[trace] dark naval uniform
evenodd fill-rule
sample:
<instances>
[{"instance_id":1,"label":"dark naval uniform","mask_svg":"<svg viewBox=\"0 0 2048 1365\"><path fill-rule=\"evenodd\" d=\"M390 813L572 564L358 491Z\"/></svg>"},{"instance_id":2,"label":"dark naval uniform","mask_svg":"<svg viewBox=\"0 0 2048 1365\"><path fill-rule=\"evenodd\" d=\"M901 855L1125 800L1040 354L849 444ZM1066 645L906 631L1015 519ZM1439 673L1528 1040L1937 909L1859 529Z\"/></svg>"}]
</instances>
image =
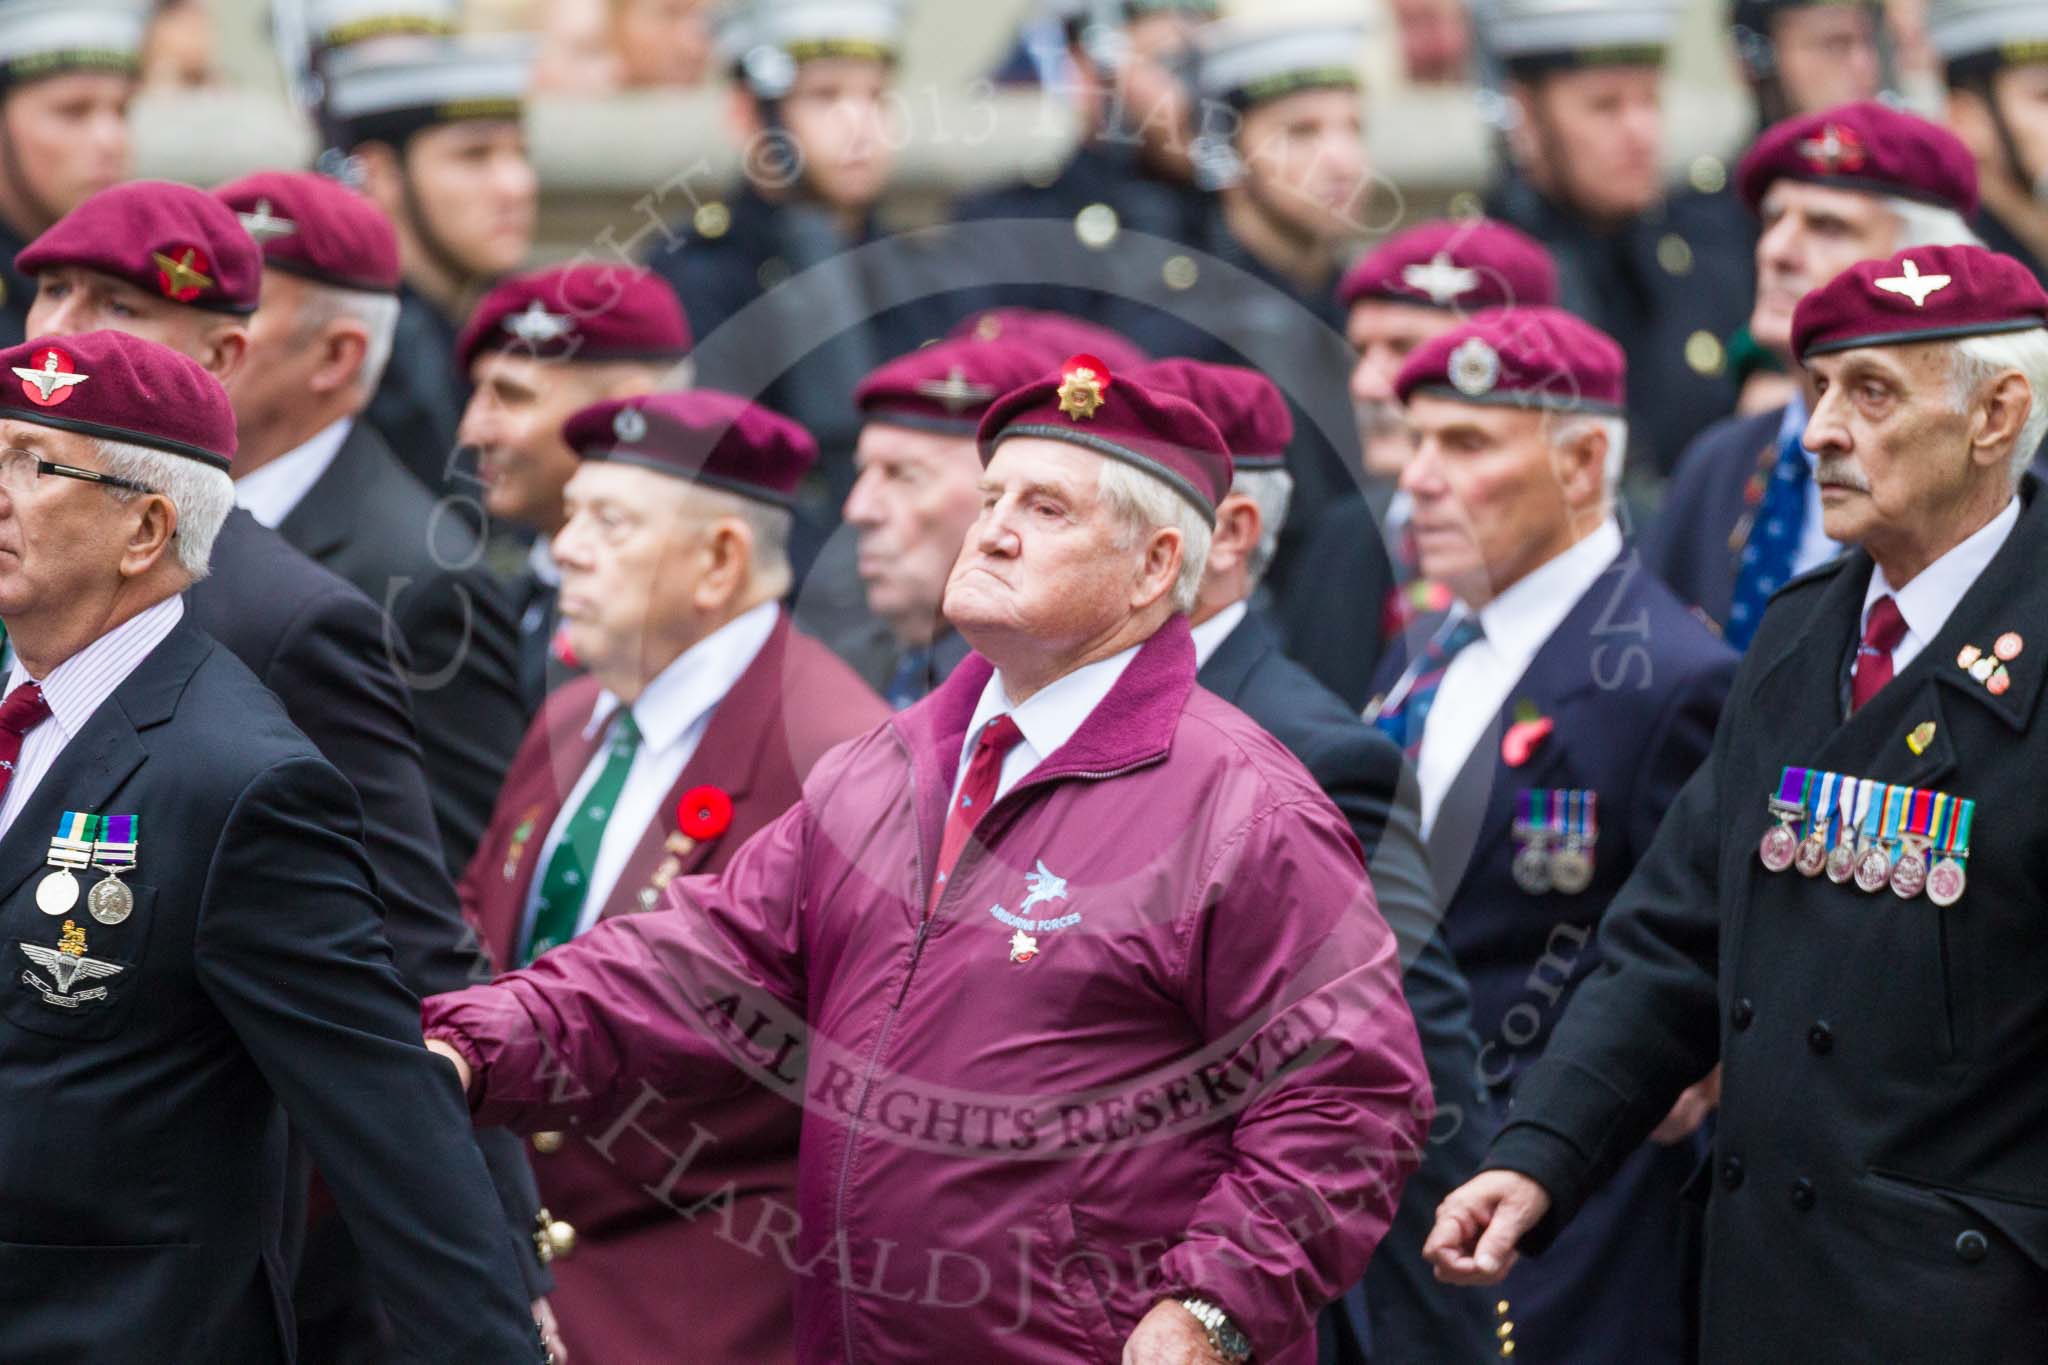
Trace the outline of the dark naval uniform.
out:
<instances>
[{"instance_id":1,"label":"dark naval uniform","mask_svg":"<svg viewBox=\"0 0 2048 1365\"><path fill-rule=\"evenodd\" d=\"M724 204L701 207L681 240L658 248L647 263L676 289L695 337L698 384L747 396L800 422L819 440L821 459L799 498L812 523L813 542L796 553L800 572L815 552L817 530L835 524L853 476L851 457L862 420L851 399L858 382L882 362L944 335L963 307L947 298L940 254L917 235L890 237L873 224L849 242L825 210L801 201L775 203L748 184Z\"/></svg>"},{"instance_id":2,"label":"dark naval uniform","mask_svg":"<svg viewBox=\"0 0 2048 1365\"><path fill-rule=\"evenodd\" d=\"M1610 910L1602 945L1611 970L1588 985L1516 1095L1517 1118L1497 1141L1487 1164L1529 1173L1553 1193L1555 1210L1524 1247L1534 1252L1656 1121L1680 1089L1719 1059L1725 1077L1712 1172L1698 1186L1707 1211L1704 1360L2029 1362L2041 1358L2035 1325L2048 1289L2048 1075L2038 1063L2048 1039L2047 813L2026 795L2038 785L2042 670L2027 651L2048 635L2048 582L2037 570L2048 514L2031 480L2019 524L1931 642L1863 707L1845 719L1847 661L1856 647L1872 559L1859 549L1793 582L1775 597L1740 672L1709 761L1680 796L1648 856ZM1977 799L1966 892L1950 907L1763 867L1757 851L1787 764ZM2009 663L2010 688L1996 694L1956 663L1966 645L1987 653L2008 632L2026 648Z\"/></svg>"},{"instance_id":3,"label":"dark naval uniform","mask_svg":"<svg viewBox=\"0 0 2048 1365\"><path fill-rule=\"evenodd\" d=\"M1632 465L1646 459L1657 474L1669 475L1689 441L1707 425L1733 411L1738 393L1726 366L1725 340L1746 322L1754 295L1754 224L1731 195L1683 192L1616 230L1601 233L1518 177L1510 177L1488 197L1487 212L1522 229L1549 248L1558 265L1562 305L1614 337L1629 356Z\"/></svg>"},{"instance_id":4,"label":"dark naval uniform","mask_svg":"<svg viewBox=\"0 0 2048 1365\"><path fill-rule=\"evenodd\" d=\"M1114 325L1150 354L1249 366L1274 379L1287 396L1296 432L1285 465L1295 485L1289 516L1267 584L1284 616L1292 620L1294 594L1316 588L1296 579L1301 553L1327 510L1358 497L1360 458L1347 384L1354 357L1344 337L1345 316L1334 297L1335 282L1308 293L1255 258L1225 225L1220 207L1212 200L1188 253L1165 244L1129 242L1120 258L1132 283Z\"/></svg>"},{"instance_id":5,"label":"dark naval uniform","mask_svg":"<svg viewBox=\"0 0 2048 1365\"><path fill-rule=\"evenodd\" d=\"M1023 261L1005 263L1006 272L1019 283L975 287L970 294L976 308L1015 306L1050 309L1114 326L1120 311L1115 294L1087 282L1127 231L1175 242L1193 241L1207 212L1211 197L1190 184L1167 181L1147 172L1119 147L1091 142L1080 147L1051 182L1043 186L1021 183L962 198L955 205L955 219L962 223L1062 220L1073 224L1073 236L1060 241L1020 233L1017 244L1028 254Z\"/></svg>"},{"instance_id":6,"label":"dark naval uniform","mask_svg":"<svg viewBox=\"0 0 2048 1365\"><path fill-rule=\"evenodd\" d=\"M12 345L26 339L26 317L37 290L34 282L20 273L14 266L14 257L27 244L12 226L0 219L0 345Z\"/></svg>"}]
</instances>

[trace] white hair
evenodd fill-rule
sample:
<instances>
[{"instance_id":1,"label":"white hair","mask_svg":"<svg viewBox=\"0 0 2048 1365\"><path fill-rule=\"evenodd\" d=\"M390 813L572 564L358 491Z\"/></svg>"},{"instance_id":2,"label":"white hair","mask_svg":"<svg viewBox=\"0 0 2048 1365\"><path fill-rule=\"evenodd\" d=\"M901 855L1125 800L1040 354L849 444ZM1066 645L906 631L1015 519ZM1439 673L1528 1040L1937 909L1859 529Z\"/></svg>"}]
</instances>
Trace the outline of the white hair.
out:
<instances>
[{"instance_id":1,"label":"white hair","mask_svg":"<svg viewBox=\"0 0 2048 1365\"><path fill-rule=\"evenodd\" d=\"M192 458L129 443L97 439L94 448L107 474L134 482L166 497L177 510L177 523L172 542L178 560L193 583L207 577L211 552L217 533L234 504L233 481L227 472ZM142 495L125 489L107 489L118 501L129 502Z\"/></svg>"},{"instance_id":2,"label":"white hair","mask_svg":"<svg viewBox=\"0 0 2048 1365\"><path fill-rule=\"evenodd\" d=\"M1234 476L1231 491L1249 498L1258 508L1261 519L1260 539L1247 562L1248 586L1255 587L1263 578L1275 556L1288 513L1294 489L1293 477L1285 469L1254 469L1237 472Z\"/></svg>"},{"instance_id":3,"label":"white hair","mask_svg":"<svg viewBox=\"0 0 2048 1365\"><path fill-rule=\"evenodd\" d=\"M1980 238L1957 212L1952 209L1898 196L1884 196L1882 202L1898 221L1898 237L1895 250L1933 246L1982 245Z\"/></svg>"},{"instance_id":4,"label":"white hair","mask_svg":"<svg viewBox=\"0 0 2048 1365\"><path fill-rule=\"evenodd\" d=\"M750 570L754 588L768 597L784 596L794 576L789 557L789 545L794 518L791 510L722 489L692 482L688 490L688 514L701 520L736 519L747 527L752 543Z\"/></svg>"},{"instance_id":5,"label":"white hair","mask_svg":"<svg viewBox=\"0 0 2048 1365\"><path fill-rule=\"evenodd\" d=\"M1590 431L1599 431L1606 437L1606 454L1603 472L1603 493L1610 503L1618 491L1624 471L1629 435L1628 420L1619 416L1582 415L1566 413L1555 418L1550 425L1550 440L1553 447L1564 447L1574 443Z\"/></svg>"},{"instance_id":6,"label":"white hair","mask_svg":"<svg viewBox=\"0 0 2048 1365\"><path fill-rule=\"evenodd\" d=\"M354 319L366 330L365 352L354 380L360 393L366 396L375 392L391 356L400 312L400 300L396 294L309 284L303 292L295 325L301 338L339 319Z\"/></svg>"},{"instance_id":7,"label":"white hair","mask_svg":"<svg viewBox=\"0 0 2048 1365\"><path fill-rule=\"evenodd\" d=\"M1120 548L1133 548L1155 530L1171 528L1181 533L1182 559L1177 579L1168 598L1173 612L1186 614L1195 606L1207 564L1213 533L1213 522L1165 480L1111 456L1102 460L1097 494L1121 517L1124 533L1119 540Z\"/></svg>"},{"instance_id":8,"label":"white hair","mask_svg":"<svg viewBox=\"0 0 2048 1365\"><path fill-rule=\"evenodd\" d=\"M1952 396L1959 410L1967 411L1984 386L2004 374L2016 371L2025 378L2033 399L2010 460L2010 475L2015 486L2048 436L2048 328L2032 328L2024 331L1966 337L1952 344Z\"/></svg>"}]
</instances>

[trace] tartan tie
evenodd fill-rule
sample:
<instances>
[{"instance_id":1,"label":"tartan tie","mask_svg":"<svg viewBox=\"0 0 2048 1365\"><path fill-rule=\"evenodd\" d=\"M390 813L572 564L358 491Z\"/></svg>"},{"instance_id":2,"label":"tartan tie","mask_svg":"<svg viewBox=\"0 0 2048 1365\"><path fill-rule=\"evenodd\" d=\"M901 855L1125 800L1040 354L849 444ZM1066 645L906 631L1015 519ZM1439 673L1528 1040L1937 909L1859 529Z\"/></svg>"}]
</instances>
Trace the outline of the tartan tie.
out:
<instances>
[{"instance_id":1,"label":"tartan tie","mask_svg":"<svg viewBox=\"0 0 2048 1365\"><path fill-rule=\"evenodd\" d=\"M1466 613L1447 621L1431 638L1404 676L1405 692L1397 685L1396 700L1382 709L1373 722L1400 745L1412 761L1419 754L1428 715L1451 661L1467 647L1484 637L1477 615Z\"/></svg>"},{"instance_id":2,"label":"tartan tie","mask_svg":"<svg viewBox=\"0 0 2048 1365\"><path fill-rule=\"evenodd\" d=\"M532 932L522 963L526 963L575 936L588 894L588 880L609 818L622 791L641 738L630 710L622 706L613 725L604 764L566 825L544 872Z\"/></svg>"},{"instance_id":3,"label":"tartan tie","mask_svg":"<svg viewBox=\"0 0 2048 1365\"><path fill-rule=\"evenodd\" d=\"M1851 685L1851 712L1859 710L1893 678L1892 652L1907 633L1907 625L1893 597L1887 594L1879 598L1871 607L1863 636L1855 657Z\"/></svg>"},{"instance_id":4,"label":"tartan tie","mask_svg":"<svg viewBox=\"0 0 2048 1365\"><path fill-rule=\"evenodd\" d=\"M980 734L957 798L949 809L927 911L935 905L972 832L983 814L995 802L1004 757L1023 737L1013 718L1006 713L987 723Z\"/></svg>"}]
</instances>

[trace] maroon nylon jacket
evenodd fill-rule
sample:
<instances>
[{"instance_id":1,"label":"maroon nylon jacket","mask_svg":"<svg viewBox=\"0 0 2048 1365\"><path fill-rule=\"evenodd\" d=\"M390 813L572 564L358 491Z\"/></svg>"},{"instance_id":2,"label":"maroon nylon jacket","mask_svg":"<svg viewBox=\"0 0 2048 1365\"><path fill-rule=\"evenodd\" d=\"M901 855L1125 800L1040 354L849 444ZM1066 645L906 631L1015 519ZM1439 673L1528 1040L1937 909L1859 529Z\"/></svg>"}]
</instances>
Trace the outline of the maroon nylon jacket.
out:
<instances>
[{"instance_id":1,"label":"maroon nylon jacket","mask_svg":"<svg viewBox=\"0 0 2048 1365\"><path fill-rule=\"evenodd\" d=\"M1238 711L1195 685L1194 648L1179 616L1150 639L1076 735L991 808L929 916L923 907L965 733L991 665L972 656L928 700L825 756L806 780L804 799L740 850L722 876L679 878L655 912L614 918L495 984L429 1000L424 1027L465 1054L479 1123L554 1128L643 1085L679 1095L721 1085L733 1058L805 1104L795 1207L727 1221L723 1237L798 1275L797 1356L807 1364L1116 1361L1135 1323L1161 1298L1201 1294L1243 1326L1262 1365L1313 1362L1315 1312L1359 1277L1390 1216L1432 1114L1429 1091L1395 956L1349 828L1290 754Z\"/></svg>"}]
</instances>

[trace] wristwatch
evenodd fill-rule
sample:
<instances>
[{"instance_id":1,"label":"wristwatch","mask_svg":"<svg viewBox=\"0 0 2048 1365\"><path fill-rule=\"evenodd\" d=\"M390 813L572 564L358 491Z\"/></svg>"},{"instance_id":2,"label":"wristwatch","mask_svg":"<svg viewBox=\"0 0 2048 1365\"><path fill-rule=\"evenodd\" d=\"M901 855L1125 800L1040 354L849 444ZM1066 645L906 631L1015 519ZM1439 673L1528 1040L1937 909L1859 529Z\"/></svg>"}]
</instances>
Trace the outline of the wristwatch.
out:
<instances>
[{"instance_id":1,"label":"wristwatch","mask_svg":"<svg viewBox=\"0 0 2048 1365\"><path fill-rule=\"evenodd\" d=\"M1221 1307L1201 1298L1190 1296L1177 1301L1206 1331L1210 1347L1228 1365L1246 1365L1252 1355L1249 1341Z\"/></svg>"}]
</instances>

